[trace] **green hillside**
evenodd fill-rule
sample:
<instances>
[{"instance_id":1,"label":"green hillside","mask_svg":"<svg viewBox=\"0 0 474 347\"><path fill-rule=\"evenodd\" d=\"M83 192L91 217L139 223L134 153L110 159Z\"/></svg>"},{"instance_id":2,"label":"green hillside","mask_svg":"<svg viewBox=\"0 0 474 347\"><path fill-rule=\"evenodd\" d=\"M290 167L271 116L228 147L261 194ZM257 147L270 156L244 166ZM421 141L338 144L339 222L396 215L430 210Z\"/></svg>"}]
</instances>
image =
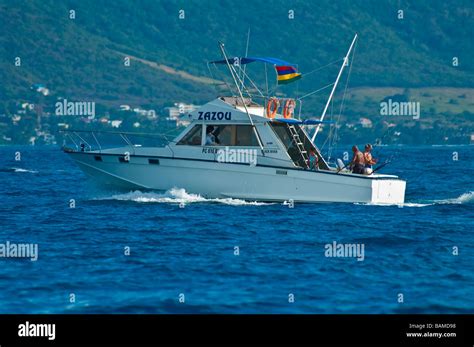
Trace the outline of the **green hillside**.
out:
<instances>
[{"instance_id":1,"label":"green hillside","mask_svg":"<svg viewBox=\"0 0 474 347\"><path fill-rule=\"evenodd\" d=\"M301 72L305 73L339 59L344 55L355 32L359 34L350 82L351 88L362 87L418 88L441 87L474 88L474 68L472 61L474 50L474 6L472 1L380 1L372 0L304 1L300 0L242 1L205 1L107 0L58 1L50 0L16 1L0 0L0 22L2 29L0 36L0 112L9 114L16 103L30 100L32 83L44 83L51 90L50 103L58 96L79 100L91 100L107 108L127 104L159 109L176 101L200 104L217 95L214 87L210 84L206 61L220 58L216 41L224 41L230 55L244 55L247 31L251 30L249 55L275 56L298 64ZM301 95L334 81L339 66L334 65L304 77L299 83L279 89L284 94ZM327 94L305 100L306 112L318 113ZM261 66L250 66L248 71L262 77ZM133 56L130 67L124 65L124 56ZM456 111L474 113L471 106ZM15 66L15 57L21 57L21 66ZM458 58L459 66L453 66L453 57ZM75 19L70 19L70 10L75 10ZM294 19L289 19L289 11L294 11ZM399 19L399 10L403 10L403 19ZM434 108L431 113L445 112Z\"/></svg>"}]
</instances>

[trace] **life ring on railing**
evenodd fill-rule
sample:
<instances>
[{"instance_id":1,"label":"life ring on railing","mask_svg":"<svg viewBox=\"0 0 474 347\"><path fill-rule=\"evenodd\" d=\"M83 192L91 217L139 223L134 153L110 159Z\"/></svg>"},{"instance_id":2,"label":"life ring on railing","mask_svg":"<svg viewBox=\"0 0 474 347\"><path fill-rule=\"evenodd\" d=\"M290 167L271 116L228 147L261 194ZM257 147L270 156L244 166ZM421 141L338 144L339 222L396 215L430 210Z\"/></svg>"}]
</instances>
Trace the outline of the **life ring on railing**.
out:
<instances>
[{"instance_id":1,"label":"life ring on railing","mask_svg":"<svg viewBox=\"0 0 474 347\"><path fill-rule=\"evenodd\" d=\"M296 103L294 99L288 99L285 103L285 105L283 111L283 117L287 119L292 117L294 113L294 110L296 106Z\"/></svg>"},{"instance_id":2,"label":"life ring on railing","mask_svg":"<svg viewBox=\"0 0 474 347\"><path fill-rule=\"evenodd\" d=\"M267 108L266 109L267 113L267 117L272 119L275 118L276 113L277 113L279 106L279 100L276 98L270 98L267 104Z\"/></svg>"}]
</instances>

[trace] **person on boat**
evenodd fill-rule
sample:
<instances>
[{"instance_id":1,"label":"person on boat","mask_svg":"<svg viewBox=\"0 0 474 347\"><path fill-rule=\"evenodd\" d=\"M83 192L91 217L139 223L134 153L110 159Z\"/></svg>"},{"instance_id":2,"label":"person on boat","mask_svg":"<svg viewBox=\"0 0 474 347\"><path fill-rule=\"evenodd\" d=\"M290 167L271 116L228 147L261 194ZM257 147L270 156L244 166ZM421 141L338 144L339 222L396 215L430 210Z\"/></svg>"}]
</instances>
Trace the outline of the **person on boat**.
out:
<instances>
[{"instance_id":1,"label":"person on boat","mask_svg":"<svg viewBox=\"0 0 474 347\"><path fill-rule=\"evenodd\" d=\"M208 125L206 129L206 136L205 145L216 145L216 141L215 136L213 133L214 132L214 128L212 125Z\"/></svg>"},{"instance_id":2,"label":"person on boat","mask_svg":"<svg viewBox=\"0 0 474 347\"><path fill-rule=\"evenodd\" d=\"M377 159L373 158L371 152L373 148L371 144L366 144L365 147L364 155L365 165L364 173L369 174L370 174L373 172L372 165L376 164L377 163Z\"/></svg>"},{"instance_id":3,"label":"person on boat","mask_svg":"<svg viewBox=\"0 0 474 347\"><path fill-rule=\"evenodd\" d=\"M318 166L319 159L316 153L316 151L314 147L311 147L309 151L309 169L312 170L317 170L319 169Z\"/></svg>"},{"instance_id":4,"label":"person on boat","mask_svg":"<svg viewBox=\"0 0 474 347\"><path fill-rule=\"evenodd\" d=\"M361 174L365 173L364 172L365 164L365 160L364 155L358 148L355 144L352 148L353 154L354 154L351 162L349 166L350 169L352 169L352 173Z\"/></svg>"}]
</instances>

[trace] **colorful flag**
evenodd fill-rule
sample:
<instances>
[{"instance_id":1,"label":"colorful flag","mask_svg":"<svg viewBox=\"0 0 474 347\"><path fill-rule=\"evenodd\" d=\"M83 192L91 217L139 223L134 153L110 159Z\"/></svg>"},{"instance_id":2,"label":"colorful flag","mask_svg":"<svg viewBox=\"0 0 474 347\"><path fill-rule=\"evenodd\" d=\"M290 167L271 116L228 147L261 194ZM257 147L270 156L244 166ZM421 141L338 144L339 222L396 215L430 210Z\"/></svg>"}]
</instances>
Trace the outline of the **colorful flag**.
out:
<instances>
[{"instance_id":1,"label":"colorful flag","mask_svg":"<svg viewBox=\"0 0 474 347\"><path fill-rule=\"evenodd\" d=\"M302 77L301 73L298 73L296 68L292 66L275 66L277 73L277 78L278 84L287 84L295 81L300 79Z\"/></svg>"}]
</instances>

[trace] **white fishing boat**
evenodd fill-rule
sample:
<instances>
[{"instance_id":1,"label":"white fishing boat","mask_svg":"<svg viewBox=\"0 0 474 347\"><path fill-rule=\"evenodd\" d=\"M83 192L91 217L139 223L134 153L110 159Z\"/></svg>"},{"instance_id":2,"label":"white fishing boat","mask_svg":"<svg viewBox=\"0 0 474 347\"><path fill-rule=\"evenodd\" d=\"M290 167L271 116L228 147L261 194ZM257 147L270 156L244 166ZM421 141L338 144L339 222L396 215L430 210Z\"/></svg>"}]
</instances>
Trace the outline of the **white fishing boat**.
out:
<instances>
[{"instance_id":1,"label":"white fishing boat","mask_svg":"<svg viewBox=\"0 0 474 347\"><path fill-rule=\"evenodd\" d=\"M189 114L190 124L176 137L163 146L149 146L143 142L131 140L135 134L117 132L125 145L112 148L104 148L99 141L99 132L70 131L66 135L73 141L74 146L65 146L64 151L69 154L84 172L102 184L118 186L130 189L166 191L173 188L183 188L187 192L210 198L232 198L256 201L333 202L352 202L387 204L400 204L404 202L406 183L397 176L377 173L367 174L354 174L342 165L334 167L329 164L315 145L315 140L331 99L355 41L355 37L341 67L332 91L321 117L316 120L302 120L294 115L295 100L290 99L280 100L264 95L262 104L244 96L245 88L239 70L242 65L255 61L274 63L278 66L292 66L278 64L283 61L272 58L239 58L238 65L232 63L234 58L228 58L222 44L221 48L224 60L212 63L226 65L235 83L237 95L218 97ZM311 150L317 163L311 167L309 156ZM287 74L293 77L300 75L291 68ZM309 136L309 131L315 127L313 136ZM279 100L282 107L278 107Z\"/></svg>"}]
</instances>

